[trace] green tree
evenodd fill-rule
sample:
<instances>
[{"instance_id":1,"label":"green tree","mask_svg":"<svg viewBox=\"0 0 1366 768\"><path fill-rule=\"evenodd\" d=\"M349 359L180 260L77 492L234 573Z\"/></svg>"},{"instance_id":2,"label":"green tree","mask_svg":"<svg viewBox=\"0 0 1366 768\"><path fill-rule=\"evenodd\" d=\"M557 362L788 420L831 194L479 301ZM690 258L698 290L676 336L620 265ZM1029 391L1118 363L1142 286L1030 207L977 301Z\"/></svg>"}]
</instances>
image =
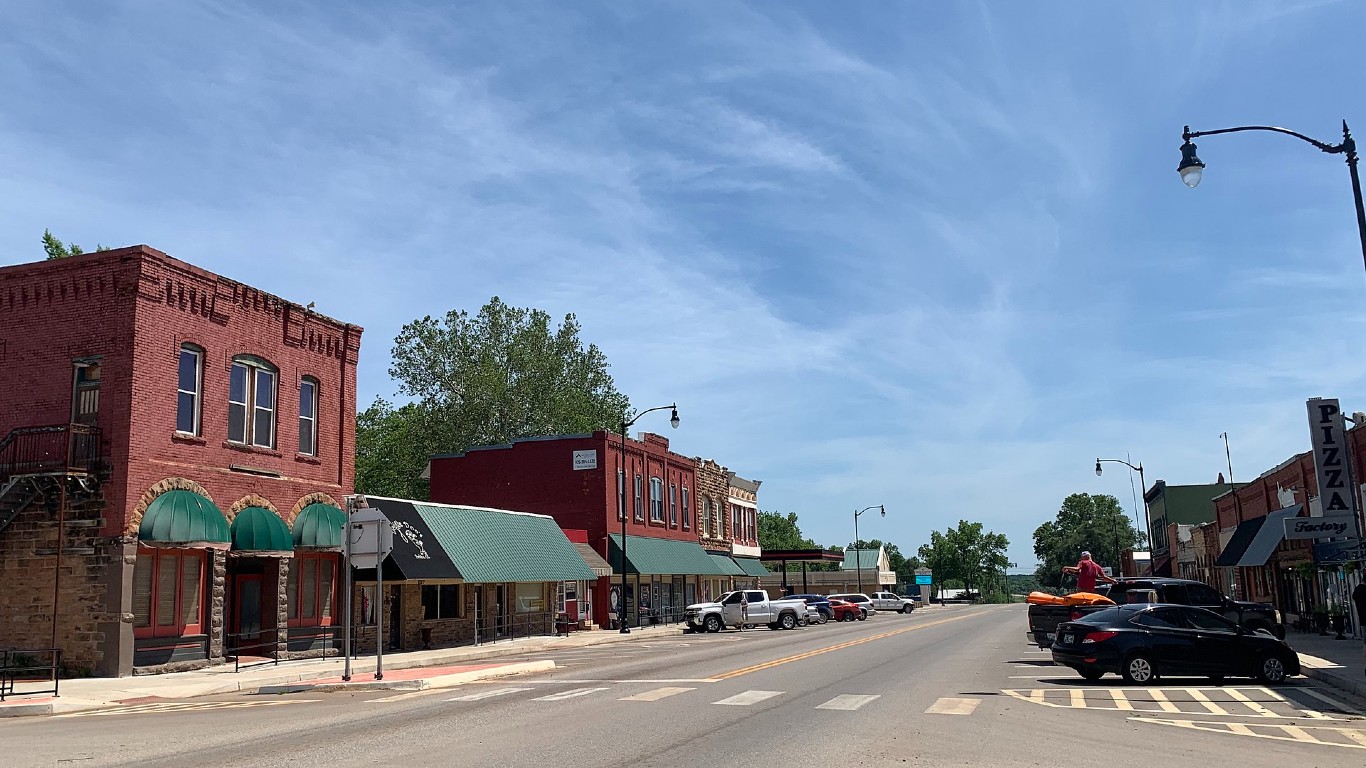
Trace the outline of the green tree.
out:
<instances>
[{"instance_id":1,"label":"green tree","mask_svg":"<svg viewBox=\"0 0 1366 768\"><path fill-rule=\"evenodd\" d=\"M1063 585L1062 566L1076 563L1081 552L1089 549L1097 561L1104 565L1106 560L1117 570L1120 564L1121 551L1135 547L1143 539L1114 496L1100 494L1074 493L1065 498L1054 520L1042 524L1033 532L1034 552L1040 563L1036 576L1039 584L1060 589Z\"/></svg>"},{"instance_id":2,"label":"green tree","mask_svg":"<svg viewBox=\"0 0 1366 768\"><path fill-rule=\"evenodd\" d=\"M1006 535L984 530L982 523L961 520L957 526L944 532L932 531L930 543L919 547L919 557L934 573L934 581L942 586L951 581L961 582L966 589L980 593L985 598L997 590L1004 591L1004 574L1011 565L1006 555L1009 544Z\"/></svg>"},{"instance_id":3,"label":"green tree","mask_svg":"<svg viewBox=\"0 0 1366 768\"><path fill-rule=\"evenodd\" d=\"M75 243L65 244L45 228L42 240L43 247L47 260L52 260L66 258L84 253L84 249ZM97 251L111 250L105 246L97 244Z\"/></svg>"},{"instance_id":4,"label":"green tree","mask_svg":"<svg viewBox=\"0 0 1366 768\"><path fill-rule=\"evenodd\" d=\"M357 489L364 493L425 498L424 483L416 479L433 454L461 452L475 446L501 443L524 437L618 429L631 404L615 387L604 354L594 345L584 345L579 336L580 326L571 313L554 329L546 311L511 307L495 296L475 315L455 309L440 319L425 317L405 325L395 340L390 375L398 382L400 393L413 399L409 406L397 408L379 399L360 415L357 433L358 468Z\"/></svg>"},{"instance_id":5,"label":"green tree","mask_svg":"<svg viewBox=\"0 0 1366 768\"><path fill-rule=\"evenodd\" d=\"M905 557L900 551L898 545L876 539L870 540L861 540L855 545L862 550L875 550L882 547L886 552L891 570L897 574L897 582L901 585L914 584L914 570L923 566L919 557L914 555L909 558Z\"/></svg>"}]
</instances>

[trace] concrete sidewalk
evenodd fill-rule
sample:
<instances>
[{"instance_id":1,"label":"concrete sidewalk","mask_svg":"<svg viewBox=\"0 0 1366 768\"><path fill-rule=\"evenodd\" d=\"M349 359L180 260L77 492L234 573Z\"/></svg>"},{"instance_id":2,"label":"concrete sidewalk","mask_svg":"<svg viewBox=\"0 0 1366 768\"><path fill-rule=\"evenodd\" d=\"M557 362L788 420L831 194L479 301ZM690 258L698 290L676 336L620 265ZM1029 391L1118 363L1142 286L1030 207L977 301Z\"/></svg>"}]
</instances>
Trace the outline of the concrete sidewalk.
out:
<instances>
[{"instance_id":1,"label":"concrete sidewalk","mask_svg":"<svg viewBox=\"0 0 1366 768\"><path fill-rule=\"evenodd\" d=\"M229 663L194 671L118 678L82 678L61 681L59 698L46 695L23 696L25 688L33 690L50 687L50 682L16 683L16 693L0 703L0 717L69 713L155 699L180 699L231 693L276 693L301 690L391 689L408 690L442 687L478 680L553 669L553 661L480 663L493 659L520 654L548 652L611 643L681 636L682 624L643 627L626 634L605 630L501 641L475 646L387 653L384 658L384 680L374 680L375 656L352 658L352 681L341 681L344 663L340 658L294 660L245 666L237 673Z\"/></svg>"},{"instance_id":2,"label":"concrete sidewalk","mask_svg":"<svg viewBox=\"0 0 1366 768\"><path fill-rule=\"evenodd\" d=\"M1335 634L1297 633L1292 631L1287 634L1286 641L1300 655L1303 675L1366 699L1366 658L1363 654L1363 639L1348 636L1343 640L1334 640Z\"/></svg>"}]
</instances>

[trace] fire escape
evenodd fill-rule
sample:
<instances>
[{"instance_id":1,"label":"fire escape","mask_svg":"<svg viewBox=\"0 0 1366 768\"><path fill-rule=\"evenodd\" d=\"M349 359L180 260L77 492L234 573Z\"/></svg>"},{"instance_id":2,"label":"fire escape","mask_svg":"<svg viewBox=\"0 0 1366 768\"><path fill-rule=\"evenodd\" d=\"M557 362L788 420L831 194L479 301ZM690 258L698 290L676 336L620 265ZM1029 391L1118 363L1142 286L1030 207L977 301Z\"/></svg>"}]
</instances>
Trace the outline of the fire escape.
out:
<instances>
[{"instance_id":1,"label":"fire escape","mask_svg":"<svg viewBox=\"0 0 1366 768\"><path fill-rule=\"evenodd\" d=\"M39 497L44 497L46 509L60 518L65 512L67 490L71 490L84 495L93 494L97 489L101 449L99 427L72 423L37 427L26 427L14 429L0 441L0 534Z\"/></svg>"}]
</instances>

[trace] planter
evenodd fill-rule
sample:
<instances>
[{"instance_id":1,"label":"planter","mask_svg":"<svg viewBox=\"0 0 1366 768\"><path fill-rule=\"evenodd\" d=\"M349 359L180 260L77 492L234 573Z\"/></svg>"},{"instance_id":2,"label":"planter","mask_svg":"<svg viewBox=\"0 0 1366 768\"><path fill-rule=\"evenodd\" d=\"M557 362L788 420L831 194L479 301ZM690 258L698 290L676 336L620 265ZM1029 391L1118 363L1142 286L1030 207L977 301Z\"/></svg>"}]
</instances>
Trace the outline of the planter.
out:
<instances>
[{"instance_id":1,"label":"planter","mask_svg":"<svg viewBox=\"0 0 1366 768\"><path fill-rule=\"evenodd\" d=\"M1336 634L1334 639L1339 640L1346 639L1344 632L1346 617L1342 614L1329 616L1333 630Z\"/></svg>"},{"instance_id":2,"label":"planter","mask_svg":"<svg viewBox=\"0 0 1366 768\"><path fill-rule=\"evenodd\" d=\"M1314 630L1320 635L1327 635L1328 621L1328 617L1326 613L1315 613L1312 616Z\"/></svg>"}]
</instances>

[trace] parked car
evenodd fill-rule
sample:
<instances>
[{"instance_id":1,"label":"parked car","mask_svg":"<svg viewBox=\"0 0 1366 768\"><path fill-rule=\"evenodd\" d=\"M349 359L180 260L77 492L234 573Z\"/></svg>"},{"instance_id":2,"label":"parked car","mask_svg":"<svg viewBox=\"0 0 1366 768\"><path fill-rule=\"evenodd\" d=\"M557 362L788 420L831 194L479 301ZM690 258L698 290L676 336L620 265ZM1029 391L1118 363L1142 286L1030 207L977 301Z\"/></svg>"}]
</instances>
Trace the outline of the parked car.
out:
<instances>
[{"instance_id":1,"label":"parked car","mask_svg":"<svg viewBox=\"0 0 1366 768\"><path fill-rule=\"evenodd\" d=\"M792 599L770 599L765 590L737 590L725 593L715 602L689 605L684 609L685 631L719 632L726 626L738 627L765 624L772 629L795 629L807 615L807 607L805 601ZM748 604L742 609L742 600L747 598Z\"/></svg>"},{"instance_id":2,"label":"parked car","mask_svg":"<svg viewBox=\"0 0 1366 768\"><path fill-rule=\"evenodd\" d=\"M916 606L913 600L888 592L874 592L871 596L872 603L876 610L898 612L906 614L913 612Z\"/></svg>"},{"instance_id":3,"label":"parked car","mask_svg":"<svg viewBox=\"0 0 1366 768\"><path fill-rule=\"evenodd\" d=\"M835 617L826 597L822 595L808 594L798 594L796 595L790 595L787 599L800 599L805 601L809 609L812 609L821 615L818 621L813 618L813 622L823 624Z\"/></svg>"},{"instance_id":4,"label":"parked car","mask_svg":"<svg viewBox=\"0 0 1366 768\"><path fill-rule=\"evenodd\" d=\"M863 612L860 618L862 620L875 613L877 609L873 604L871 597L866 594L860 593L833 594L828 597L837 598L858 605Z\"/></svg>"},{"instance_id":5,"label":"parked car","mask_svg":"<svg viewBox=\"0 0 1366 768\"><path fill-rule=\"evenodd\" d=\"M1279 684L1300 671L1299 657L1284 641L1263 630L1251 630L1209 610L1192 606L1142 603L1112 606L1058 626L1051 653L1055 663L1075 669L1086 680L1096 680L1108 672L1119 673L1128 683L1148 683L1159 676L1200 675L1217 681L1227 676L1249 676L1267 684Z\"/></svg>"},{"instance_id":6,"label":"parked car","mask_svg":"<svg viewBox=\"0 0 1366 768\"><path fill-rule=\"evenodd\" d=\"M834 620L839 621L851 621L860 620L866 618L866 613L858 605L836 598L828 598L828 603L832 609Z\"/></svg>"},{"instance_id":7,"label":"parked car","mask_svg":"<svg viewBox=\"0 0 1366 768\"><path fill-rule=\"evenodd\" d=\"M1126 577L1111 585L1108 594L1109 599L1119 604L1128 603L1130 597L1147 596L1150 589L1157 598L1151 602L1194 606L1213 611L1249 630L1265 629L1278 638L1284 638L1285 631L1280 612L1269 604L1232 600L1208 585L1194 580L1159 577ZM1045 649L1053 642L1057 627L1060 623L1077 619L1108 607L1103 605L1083 606L1045 605L1030 604L1028 611L1028 641Z\"/></svg>"}]
</instances>

